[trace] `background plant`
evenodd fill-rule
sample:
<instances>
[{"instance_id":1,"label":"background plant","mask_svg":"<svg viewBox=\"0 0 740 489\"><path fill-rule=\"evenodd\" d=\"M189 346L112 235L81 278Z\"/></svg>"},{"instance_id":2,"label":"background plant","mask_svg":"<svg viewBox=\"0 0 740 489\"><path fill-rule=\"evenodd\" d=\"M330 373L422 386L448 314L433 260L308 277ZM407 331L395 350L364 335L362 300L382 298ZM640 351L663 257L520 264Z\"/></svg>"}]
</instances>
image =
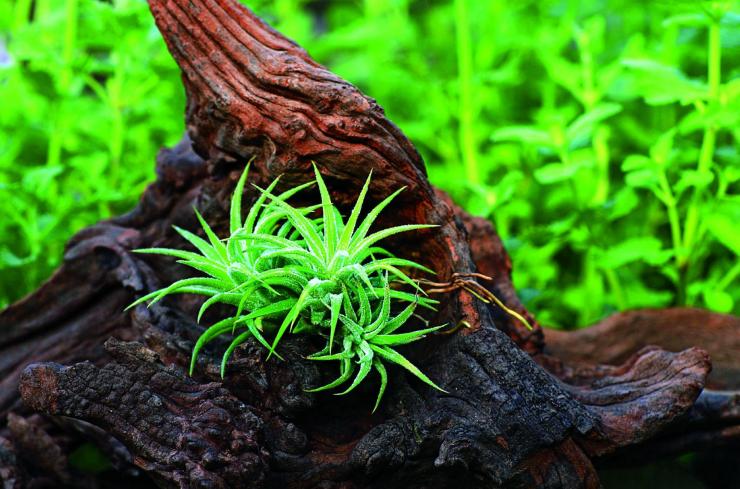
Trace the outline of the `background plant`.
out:
<instances>
[{"instance_id":1,"label":"background plant","mask_svg":"<svg viewBox=\"0 0 740 489\"><path fill-rule=\"evenodd\" d=\"M130 208L146 183L154 178L153 159L160 146L175 144L182 134L184 94L176 80L178 72L153 24L145 2L133 1L104 2L79 0L1 0L0 5L0 210L0 307L34 289L60 263L65 241L78 229Z\"/></svg>"},{"instance_id":2,"label":"background plant","mask_svg":"<svg viewBox=\"0 0 740 489\"><path fill-rule=\"evenodd\" d=\"M618 309L691 303L721 311L740 313L739 158L737 148L740 89L740 9L737 2L589 1L364 0L360 1L257 0L246 3L328 66L376 98L423 153L433 182L448 190L467 210L493 218L513 259L516 289L542 322L563 327L584 326ZM152 160L159 145L173 143L181 136L183 98L176 68L167 54L143 0L66 0L0 1L0 35L6 47L0 50L0 205L6 218L0 221L0 301L6 303L36 286L59 261L63 244L74 230L132 206L144 183L153 178Z\"/></svg>"}]
</instances>

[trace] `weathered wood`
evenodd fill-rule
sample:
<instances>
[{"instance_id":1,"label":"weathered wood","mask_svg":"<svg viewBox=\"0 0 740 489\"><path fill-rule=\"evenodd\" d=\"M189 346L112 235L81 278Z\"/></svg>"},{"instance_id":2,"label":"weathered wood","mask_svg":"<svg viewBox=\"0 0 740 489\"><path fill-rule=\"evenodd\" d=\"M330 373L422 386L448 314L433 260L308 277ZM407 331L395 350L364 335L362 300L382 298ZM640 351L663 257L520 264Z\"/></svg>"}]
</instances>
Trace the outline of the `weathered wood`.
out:
<instances>
[{"instance_id":1,"label":"weathered wood","mask_svg":"<svg viewBox=\"0 0 740 489\"><path fill-rule=\"evenodd\" d=\"M111 339L106 344L106 348L116 360L100 369L87 362L68 367L47 363L29 365L22 375L20 393L29 408L51 415L58 415L87 420L112 434L136 455L136 465L144 469L160 484L188 487L242 487L263 482L266 469L266 454L261 451L262 422L252 411L219 384L199 384L183 376L179 369L163 367L154 352L137 343L126 343Z\"/></svg>"},{"instance_id":2,"label":"weathered wood","mask_svg":"<svg viewBox=\"0 0 740 489\"><path fill-rule=\"evenodd\" d=\"M547 336L517 299L510 277L511 263L491 223L468 215L428 182L421 157L375 102L310 59L306 53L233 0L149 0L155 20L182 72L188 98L186 117L190 137L158 157L157 178L132 212L82 231L70 241L62 268L35 293L0 314L0 415L14 413L0 433L0 475L10 480L89 487L69 476L63 439L91 440L113 460L115 470L142 481L145 475L162 487L384 487L599 487L594 463L616 459L638 447L665 446L664 453L736 443L739 421L730 393L701 394L711 364L705 351L692 347L673 353L653 347L610 357L616 365L585 364L566 347L546 349ZM124 313L123 308L135 298L183 276L185 270L166 258L131 254L132 249L152 246L185 247L171 225L198 230L192 206L196 206L220 236L226 234L229 198L245 163L255 157L249 179L262 186L281 173L285 188L311 179L310 164L315 160L339 206L351 205L371 168L374 175L368 199L376 202L403 185L408 188L382 216L379 226L426 222L440 227L386 243L394 253L428 264L444 280L456 272L479 272L495 278L484 285L535 324L534 332L462 291L445 295L434 322L471 325L452 335L438 335L409 346L403 352L450 394L439 393L394 368L386 399L377 413L370 415L375 385L360 386L352 395L309 394L304 390L330 379L332 368L305 359L311 340L295 335L282 343L286 361L266 360L265 350L251 341L237 349L223 382L218 371L219 342L205 349L192 379L185 374L191 348L203 328L193 321L202 299L184 295ZM38 467L18 456L30 432L60 448L56 466ZM26 421L32 416L55 424L52 432ZM245 206L255 200L256 190L245 190ZM218 316L216 308L203 319L206 325Z\"/></svg>"},{"instance_id":3,"label":"weathered wood","mask_svg":"<svg viewBox=\"0 0 740 489\"><path fill-rule=\"evenodd\" d=\"M570 363L603 364L620 364L645 345L655 345L670 351L676 352L698 345L710 354L712 362L712 371L707 384L713 389L740 390L740 318L731 315L711 313L700 309L686 308L672 308L672 309L632 311L616 314L593 326L575 332L547 331L547 352Z\"/></svg>"}]
</instances>

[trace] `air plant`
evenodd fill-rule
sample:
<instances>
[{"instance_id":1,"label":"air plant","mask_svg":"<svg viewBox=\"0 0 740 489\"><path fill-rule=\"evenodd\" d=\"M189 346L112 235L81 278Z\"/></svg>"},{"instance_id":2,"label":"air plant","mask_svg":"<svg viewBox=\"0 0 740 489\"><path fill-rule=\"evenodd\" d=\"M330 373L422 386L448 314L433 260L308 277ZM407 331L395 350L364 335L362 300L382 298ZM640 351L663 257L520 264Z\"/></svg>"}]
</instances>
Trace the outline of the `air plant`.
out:
<instances>
[{"instance_id":1,"label":"air plant","mask_svg":"<svg viewBox=\"0 0 740 489\"><path fill-rule=\"evenodd\" d=\"M385 363L390 362L401 366L432 387L442 390L394 348L418 340L442 326L397 333L415 314L416 306L434 309L436 301L429 298L405 270L416 269L429 273L433 271L413 261L396 257L378 245L383 239L401 233L434 227L426 224L409 224L369 232L379 215L404 188L397 190L359 219L371 179L369 175L346 222L332 201L320 173L314 165L315 180L278 194L274 192L280 176L265 189L257 187L260 196L242 220L241 201L249 167L241 175L231 200L229 237L220 240L196 209L196 214L207 240L181 228L174 228L197 252L163 248L140 249L136 252L173 256L180 263L201 272L204 276L183 279L137 299L130 307L146 302L150 305L171 294L186 293L208 296L198 314L198 321L209 307L218 303L233 306L234 313L207 328L197 341L192 353L190 372L192 376L198 354L205 345L219 336L230 334L234 336L222 357L221 376L225 373L227 362L236 347L253 337L273 355L280 356L275 349L286 333L312 334L327 341L323 349L306 357L319 361L339 361L340 376L334 381L313 391L336 388L345 383L357 371L355 378L342 395L352 391L374 368L380 377L381 383L375 406L379 405L388 381ZM316 183L322 203L298 209L287 202L290 198ZM401 290L405 284L412 292Z\"/></svg>"}]
</instances>

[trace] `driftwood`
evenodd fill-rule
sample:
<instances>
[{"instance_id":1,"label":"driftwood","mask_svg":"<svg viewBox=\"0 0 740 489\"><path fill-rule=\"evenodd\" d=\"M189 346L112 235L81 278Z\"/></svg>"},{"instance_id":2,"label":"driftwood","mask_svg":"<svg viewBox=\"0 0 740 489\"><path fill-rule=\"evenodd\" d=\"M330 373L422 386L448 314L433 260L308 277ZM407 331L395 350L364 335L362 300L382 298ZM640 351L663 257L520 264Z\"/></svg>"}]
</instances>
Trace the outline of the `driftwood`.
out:
<instances>
[{"instance_id":1,"label":"driftwood","mask_svg":"<svg viewBox=\"0 0 740 489\"><path fill-rule=\"evenodd\" d=\"M737 404L739 319L696 310L649 311L618 316L593 329L574 333L544 331L519 302L510 279L511 263L491 223L468 215L428 182L420 154L374 101L309 58L306 53L233 0L149 0L151 10L171 52L181 68L188 98L186 117L189 135L175 148L162 151L157 162L157 178L132 212L83 230L69 241L62 266L39 290L0 313L0 475L6 487L241 487L292 488L599 487L596 465L615 463L639 464L655 456L722 449L735 454L740 446L740 409ZM201 299L185 295L123 312L131 300L183 276L184 269L166 258L136 255L130 250L151 246L184 247L171 225L198 229L192 209L195 205L221 236L227 231L228 200L247 161L255 157L249 179L262 186L281 173L285 188L311 179L310 164L315 160L339 206L349 208L371 168L374 174L369 198L376 202L403 185L408 188L381 219L380 226L424 222L440 227L386 243L394 253L426 263L444 280L456 272L479 272L495 278L482 284L536 325L533 331L461 290L446 294L434 322L470 325L451 334L432 336L402 350L450 394L436 391L394 369L389 390L379 412L369 413L376 387L372 382L343 397L305 392L334 375L331 367L306 360L301 354L312 346L298 334L282 341L284 360L266 359L264 348L249 342L236 351L222 382L217 365L223 343L205 350L191 379L185 372L193 342L204 328L193 321ZM69 454L83 442L95 444L113 464L104 475L83 474L69 461ZM719 374L706 389L711 357ZM245 206L257 196L252 188L244 193ZM207 324L219 315L215 309L202 322Z\"/></svg>"}]
</instances>

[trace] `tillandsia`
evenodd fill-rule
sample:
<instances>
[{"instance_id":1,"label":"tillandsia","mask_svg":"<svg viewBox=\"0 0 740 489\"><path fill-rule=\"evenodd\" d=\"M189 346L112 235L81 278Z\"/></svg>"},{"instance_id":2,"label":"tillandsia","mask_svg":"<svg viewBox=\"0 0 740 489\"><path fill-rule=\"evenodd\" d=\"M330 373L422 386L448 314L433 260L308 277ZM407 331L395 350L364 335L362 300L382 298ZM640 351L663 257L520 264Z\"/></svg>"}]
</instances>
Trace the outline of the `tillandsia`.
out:
<instances>
[{"instance_id":1,"label":"tillandsia","mask_svg":"<svg viewBox=\"0 0 740 489\"><path fill-rule=\"evenodd\" d=\"M207 240L181 228L174 227L198 252L163 248L140 249L136 252L170 256L205 275L179 280L168 286L139 298L130 307L146 302L150 305L171 294L186 293L207 296L198 314L199 322L206 309L218 303L234 306L234 313L207 328L194 345L190 368L192 376L199 352L208 342L228 333L234 337L221 358L221 376L225 374L227 362L236 347L253 337L273 355L280 357L275 349L286 333L312 334L325 339L325 348L306 357L318 361L338 361L340 374L335 381L311 391L337 388L355 378L341 394L353 391L374 368L381 379L374 410L380 405L388 380L385 362L395 363L436 389L442 390L394 348L418 340L445 325L402 332L396 332L413 317L418 306L434 309L436 304L406 272L412 268L433 274L432 270L416 262L395 256L377 244L384 239L397 234L433 227L427 224L411 224L370 231L379 215L404 188L397 190L370 210L361 221L360 216L371 180L370 173L346 221L332 201L322 176L314 164L315 180L276 195L279 176L265 189L255 186L260 194L244 219L241 212L243 192L249 169L248 164L237 184L231 200L228 237L220 239L197 210L196 214ZM290 198L314 184L318 186L321 204L298 208L287 202Z\"/></svg>"}]
</instances>

